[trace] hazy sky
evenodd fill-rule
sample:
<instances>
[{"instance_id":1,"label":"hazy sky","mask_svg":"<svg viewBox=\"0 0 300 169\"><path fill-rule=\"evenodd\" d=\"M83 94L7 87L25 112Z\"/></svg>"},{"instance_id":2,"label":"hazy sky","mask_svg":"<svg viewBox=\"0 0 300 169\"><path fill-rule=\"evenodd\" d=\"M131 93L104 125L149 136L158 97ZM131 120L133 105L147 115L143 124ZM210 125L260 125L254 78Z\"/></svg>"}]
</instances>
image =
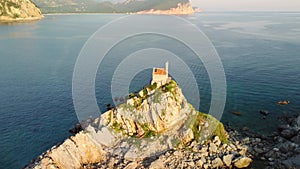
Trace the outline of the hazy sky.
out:
<instances>
[{"instance_id":1,"label":"hazy sky","mask_svg":"<svg viewBox=\"0 0 300 169\"><path fill-rule=\"evenodd\" d=\"M300 11L300 0L191 0L192 5L200 7L203 11Z\"/></svg>"}]
</instances>

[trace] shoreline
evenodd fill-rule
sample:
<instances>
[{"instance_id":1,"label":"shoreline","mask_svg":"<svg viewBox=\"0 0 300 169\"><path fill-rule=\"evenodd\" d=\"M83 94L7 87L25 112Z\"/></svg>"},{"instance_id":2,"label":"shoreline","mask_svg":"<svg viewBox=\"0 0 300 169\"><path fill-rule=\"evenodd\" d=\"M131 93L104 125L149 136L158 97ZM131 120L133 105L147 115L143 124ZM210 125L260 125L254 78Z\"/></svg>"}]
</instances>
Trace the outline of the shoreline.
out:
<instances>
[{"instance_id":1,"label":"shoreline","mask_svg":"<svg viewBox=\"0 0 300 169\"><path fill-rule=\"evenodd\" d=\"M36 21L40 20L44 18L44 16L40 16L42 17L37 17L21 18L11 18L7 17L3 18L0 17L0 23L20 23L25 22Z\"/></svg>"},{"instance_id":2,"label":"shoreline","mask_svg":"<svg viewBox=\"0 0 300 169\"><path fill-rule=\"evenodd\" d=\"M286 116L281 118L286 124L279 125L277 130L269 135L264 135L248 129L242 129L242 130L234 128L228 125L224 125L225 128L229 135L231 142L235 144L240 145L246 146L247 153L253 160L251 164L247 168L283 169L296 168L300 167L299 161L300 157L300 133L294 133L294 137L298 137L298 140L294 140L288 136L282 131L293 130L300 130L300 114L298 115ZM172 149L161 154L155 157L152 157L144 161L145 165L149 167L154 165L156 166L158 162L160 163L168 161L168 159L172 159L176 163L180 161L179 157L197 165L196 158L188 156L191 153L196 153L198 151L194 152L195 147L200 146L206 146L193 143L187 147L188 149ZM117 162L118 166L117 167L135 166L139 166L139 162L135 161L131 162L123 159L123 157L120 157L110 154L111 158L108 162L102 161L98 163L91 163L83 166L88 169L96 168L100 168L104 166L109 168L110 164L109 161ZM50 151L58 147L65 142L60 142L51 148ZM32 163L37 162L36 159L31 161L28 165L24 166L25 168L30 166ZM46 155L47 151L40 156L40 158ZM174 167L171 162L168 164ZM80 133L81 129L77 131ZM190 153L190 149L193 150Z\"/></svg>"},{"instance_id":3,"label":"shoreline","mask_svg":"<svg viewBox=\"0 0 300 169\"><path fill-rule=\"evenodd\" d=\"M191 13L192 14L167 14L151 13L137 13L139 12L133 13L96 13L90 12L92 13L48 13L44 14L45 16L58 15L103 15L101 14L106 15L112 14L117 15L153 15L157 16L162 15L169 15L180 16L195 15Z\"/></svg>"}]
</instances>

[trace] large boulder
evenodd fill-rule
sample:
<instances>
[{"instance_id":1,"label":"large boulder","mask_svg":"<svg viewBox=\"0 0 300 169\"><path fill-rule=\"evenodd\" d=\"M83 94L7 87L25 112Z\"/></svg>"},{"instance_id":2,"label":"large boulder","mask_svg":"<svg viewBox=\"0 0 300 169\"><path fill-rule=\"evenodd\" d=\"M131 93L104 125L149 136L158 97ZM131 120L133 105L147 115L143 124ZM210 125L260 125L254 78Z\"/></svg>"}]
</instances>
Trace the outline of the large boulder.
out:
<instances>
[{"instance_id":1,"label":"large boulder","mask_svg":"<svg viewBox=\"0 0 300 169\"><path fill-rule=\"evenodd\" d=\"M230 166L233 158L233 154L230 154L223 156L223 160L224 164L228 167Z\"/></svg>"},{"instance_id":2,"label":"large boulder","mask_svg":"<svg viewBox=\"0 0 300 169\"><path fill-rule=\"evenodd\" d=\"M163 161L161 159L157 159L159 160L155 160L154 163L153 161L149 167L149 169L164 169L165 167Z\"/></svg>"},{"instance_id":3,"label":"large boulder","mask_svg":"<svg viewBox=\"0 0 300 169\"><path fill-rule=\"evenodd\" d=\"M215 158L212 162L212 168L219 168L223 166L223 164L222 160L218 157L219 158Z\"/></svg>"},{"instance_id":4,"label":"large boulder","mask_svg":"<svg viewBox=\"0 0 300 169\"><path fill-rule=\"evenodd\" d=\"M252 161L252 159L248 157L242 157L238 158L236 161L235 159L234 165L235 167L240 168L244 168L249 166Z\"/></svg>"}]
</instances>

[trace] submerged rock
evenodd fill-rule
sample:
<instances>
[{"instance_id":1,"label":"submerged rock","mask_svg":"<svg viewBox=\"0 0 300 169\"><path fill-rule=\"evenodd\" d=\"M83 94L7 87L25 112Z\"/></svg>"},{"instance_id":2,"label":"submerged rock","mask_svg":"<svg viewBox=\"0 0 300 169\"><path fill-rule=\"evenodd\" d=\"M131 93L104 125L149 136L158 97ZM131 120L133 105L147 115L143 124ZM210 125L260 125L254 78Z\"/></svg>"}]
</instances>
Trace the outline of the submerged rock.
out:
<instances>
[{"instance_id":1,"label":"submerged rock","mask_svg":"<svg viewBox=\"0 0 300 169\"><path fill-rule=\"evenodd\" d=\"M291 168L300 168L300 156L299 154L295 156L288 159L283 162L283 164L286 166L284 167Z\"/></svg>"},{"instance_id":2,"label":"submerged rock","mask_svg":"<svg viewBox=\"0 0 300 169\"><path fill-rule=\"evenodd\" d=\"M299 115L296 120L296 123L299 128L300 126L300 115Z\"/></svg>"},{"instance_id":3,"label":"submerged rock","mask_svg":"<svg viewBox=\"0 0 300 169\"><path fill-rule=\"evenodd\" d=\"M260 113L265 116L269 115L269 111L265 110L260 110Z\"/></svg>"},{"instance_id":4,"label":"submerged rock","mask_svg":"<svg viewBox=\"0 0 300 169\"><path fill-rule=\"evenodd\" d=\"M289 139L296 135L296 131L295 131L292 129L286 129L284 130L280 133L282 137L283 137L287 139Z\"/></svg>"}]
</instances>

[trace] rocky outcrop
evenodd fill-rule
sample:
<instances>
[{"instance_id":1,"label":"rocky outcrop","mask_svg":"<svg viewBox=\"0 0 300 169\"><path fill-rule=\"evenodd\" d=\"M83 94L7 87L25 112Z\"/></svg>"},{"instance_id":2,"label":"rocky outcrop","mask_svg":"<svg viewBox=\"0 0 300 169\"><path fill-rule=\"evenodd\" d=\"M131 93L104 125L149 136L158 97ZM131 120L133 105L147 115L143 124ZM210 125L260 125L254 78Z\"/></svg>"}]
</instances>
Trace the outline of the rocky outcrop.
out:
<instances>
[{"instance_id":1,"label":"rocky outcrop","mask_svg":"<svg viewBox=\"0 0 300 169\"><path fill-rule=\"evenodd\" d=\"M35 4L29 0L2 0L0 3L0 22L17 21L31 20L35 20L43 18L43 16L39 8L37 8Z\"/></svg>"},{"instance_id":2,"label":"rocky outcrop","mask_svg":"<svg viewBox=\"0 0 300 169\"><path fill-rule=\"evenodd\" d=\"M152 9L144 11L140 11L136 13L139 14L151 14L164 15L162 14L169 15L187 15L194 14L194 10L190 4L191 3L184 3L186 4L178 3L177 8L172 8L168 10L158 10Z\"/></svg>"},{"instance_id":3,"label":"rocky outcrop","mask_svg":"<svg viewBox=\"0 0 300 169\"><path fill-rule=\"evenodd\" d=\"M188 103L181 90L174 80L162 86L158 87L154 84L146 87L141 91L135 94L130 94L130 98L125 102L101 115L101 117L94 119L90 119L82 124L84 130L67 140L59 146L55 146L30 164L26 168L118 168L178 168L178 166L188 167L219 168L246 167L250 165L251 161L247 153L247 147L229 137L222 124L211 116L197 111Z\"/></svg>"},{"instance_id":4,"label":"rocky outcrop","mask_svg":"<svg viewBox=\"0 0 300 169\"><path fill-rule=\"evenodd\" d=\"M104 161L106 152L104 152L102 146L94 142L90 139L88 135L84 133L80 133L70 138L65 141L61 145L55 146L36 159L29 165L25 168L60 168L64 169L73 168L80 168L84 164L94 163Z\"/></svg>"}]
</instances>

